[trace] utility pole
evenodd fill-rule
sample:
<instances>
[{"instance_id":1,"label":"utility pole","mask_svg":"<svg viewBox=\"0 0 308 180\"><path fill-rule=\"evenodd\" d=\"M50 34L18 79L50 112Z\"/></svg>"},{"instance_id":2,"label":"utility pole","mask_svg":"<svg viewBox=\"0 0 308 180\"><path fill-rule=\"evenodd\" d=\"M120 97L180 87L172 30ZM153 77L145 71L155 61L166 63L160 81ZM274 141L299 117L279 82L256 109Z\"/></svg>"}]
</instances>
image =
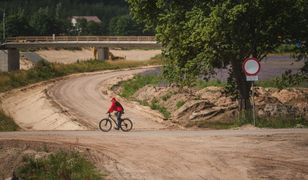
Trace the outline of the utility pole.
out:
<instances>
[{"instance_id":1,"label":"utility pole","mask_svg":"<svg viewBox=\"0 0 308 180\"><path fill-rule=\"evenodd\" d=\"M5 8L3 11L3 41L4 41L6 36L5 31Z\"/></svg>"}]
</instances>

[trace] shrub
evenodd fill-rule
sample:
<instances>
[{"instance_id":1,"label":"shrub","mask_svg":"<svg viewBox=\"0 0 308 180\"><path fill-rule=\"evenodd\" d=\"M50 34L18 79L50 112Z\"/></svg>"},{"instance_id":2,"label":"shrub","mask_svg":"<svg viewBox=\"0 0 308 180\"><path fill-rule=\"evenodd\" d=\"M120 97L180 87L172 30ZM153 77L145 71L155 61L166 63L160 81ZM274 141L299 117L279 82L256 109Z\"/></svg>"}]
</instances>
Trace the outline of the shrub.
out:
<instances>
[{"instance_id":1,"label":"shrub","mask_svg":"<svg viewBox=\"0 0 308 180\"><path fill-rule=\"evenodd\" d=\"M161 98L163 101L167 101L170 97L171 99L172 94L173 93L169 92L168 93L162 96Z\"/></svg>"},{"instance_id":2,"label":"shrub","mask_svg":"<svg viewBox=\"0 0 308 180\"><path fill-rule=\"evenodd\" d=\"M101 175L97 171L94 165L92 164L77 152L71 152L59 151L58 153L52 154L47 157L38 159L31 157L24 157L23 162L24 160L24 165L16 169L16 176L21 179L61 179L65 180L68 179L102 179Z\"/></svg>"},{"instance_id":3,"label":"shrub","mask_svg":"<svg viewBox=\"0 0 308 180\"><path fill-rule=\"evenodd\" d=\"M178 109L185 104L185 102L181 100L177 102L176 105L176 106Z\"/></svg>"},{"instance_id":4,"label":"shrub","mask_svg":"<svg viewBox=\"0 0 308 180\"><path fill-rule=\"evenodd\" d=\"M19 128L15 122L14 123L13 119L5 115L4 112L3 113L0 109L0 131L15 131L19 129Z\"/></svg>"},{"instance_id":5,"label":"shrub","mask_svg":"<svg viewBox=\"0 0 308 180\"><path fill-rule=\"evenodd\" d=\"M160 105L158 100L155 98L151 101L150 107L152 108L150 109L157 110L164 116L165 120L166 119L170 118L171 114L166 108Z\"/></svg>"},{"instance_id":6,"label":"shrub","mask_svg":"<svg viewBox=\"0 0 308 180\"><path fill-rule=\"evenodd\" d=\"M122 91L120 94L122 97L129 98L137 91L141 88L145 86L145 85L152 84L157 84L160 80L161 79L159 76L153 75L148 75L144 76L140 75L138 75L133 78L133 79L126 81L122 82L121 85L123 88L122 87Z\"/></svg>"}]
</instances>

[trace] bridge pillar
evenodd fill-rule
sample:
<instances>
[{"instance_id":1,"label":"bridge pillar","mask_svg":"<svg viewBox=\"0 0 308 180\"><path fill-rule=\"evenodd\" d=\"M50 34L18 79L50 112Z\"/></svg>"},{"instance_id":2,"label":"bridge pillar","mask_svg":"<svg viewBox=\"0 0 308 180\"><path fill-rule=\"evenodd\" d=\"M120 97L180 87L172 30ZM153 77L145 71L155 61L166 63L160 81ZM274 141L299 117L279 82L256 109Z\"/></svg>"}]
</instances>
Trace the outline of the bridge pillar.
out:
<instances>
[{"instance_id":1,"label":"bridge pillar","mask_svg":"<svg viewBox=\"0 0 308 180\"><path fill-rule=\"evenodd\" d=\"M108 60L109 58L109 48L105 47L103 48L94 48L94 56L96 60Z\"/></svg>"},{"instance_id":2,"label":"bridge pillar","mask_svg":"<svg viewBox=\"0 0 308 180\"><path fill-rule=\"evenodd\" d=\"M0 50L0 72L6 72L15 70L19 70L20 68L20 54L18 49L8 49L6 50Z\"/></svg>"}]
</instances>

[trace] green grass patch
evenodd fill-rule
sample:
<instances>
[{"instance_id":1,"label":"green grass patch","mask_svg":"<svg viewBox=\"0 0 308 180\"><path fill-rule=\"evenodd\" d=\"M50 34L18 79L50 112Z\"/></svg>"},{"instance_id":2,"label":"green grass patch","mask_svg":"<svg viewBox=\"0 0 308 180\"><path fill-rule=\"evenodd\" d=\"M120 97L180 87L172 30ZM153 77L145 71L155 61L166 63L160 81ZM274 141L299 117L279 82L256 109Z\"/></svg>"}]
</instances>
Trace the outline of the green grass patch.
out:
<instances>
[{"instance_id":1,"label":"green grass patch","mask_svg":"<svg viewBox=\"0 0 308 180\"><path fill-rule=\"evenodd\" d=\"M0 131L15 131L19 129L18 125L13 121L13 119L5 115L3 111L0 110Z\"/></svg>"},{"instance_id":2,"label":"green grass patch","mask_svg":"<svg viewBox=\"0 0 308 180\"><path fill-rule=\"evenodd\" d=\"M176 106L178 109L184 105L186 103L184 101L180 100L181 101L177 101Z\"/></svg>"},{"instance_id":3,"label":"green grass patch","mask_svg":"<svg viewBox=\"0 0 308 180\"><path fill-rule=\"evenodd\" d=\"M232 122L217 122L201 121L192 121L194 122L190 122L185 126L187 127L191 127L195 126L199 128L203 128L218 129L226 129L235 128L240 126L241 125L234 121Z\"/></svg>"},{"instance_id":4,"label":"green grass patch","mask_svg":"<svg viewBox=\"0 0 308 180\"><path fill-rule=\"evenodd\" d=\"M199 89L201 89L211 86L221 87L225 87L226 85L226 83L218 80L212 80L208 81L202 80L197 80L195 86L196 87Z\"/></svg>"},{"instance_id":5,"label":"green grass patch","mask_svg":"<svg viewBox=\"0 0 308 180\"><path fill-rule=\"evenodd\" d=\"M286 117L274 117L269 118L257 118L256 121L256 127L265 128L287 128L304 127L308 128L308 121L301 117L294 118Z\"/></svg>"},{"instance_id":6,"label":"green grass patch","mask_svg":"<svg viewBox=\"0 0 308 180\"><path fill-rule=\"evenodd\" d=\"M307 75L302 73L292 74L292 72L291 71L287 71L284 73L279 77L278 77L271 79L257 82L257 86L259 86L269 88L271 87L280 89L294 87L303 87L307 88L308 86L308 77Z\"/></svg>"},{"instance_id":7,"label":"green grass patch","mask_svg":"<svg viewBox=\"0 0 308 180\"><path fill-rule=\"evenodd\" d=\"M54 78L76 73L89 72L105 70L121 69L126 68L131 68L149 65L156 65L161 64L161 60L137 61L122 61L108 62L104 61L90 60L91 61L86 61L70 64L58 64L50 63L46 61L41 61L37 63L35 67L29 70L25 71L23 70L11 72L0 73L0 92L11 90L11 89L21 87L30 84Z\"/></svg>"},{"instance_id":8,"label":"green grass patch","mask_svg":"<svg viewBox=\"0 0 308 180\"><path fill-rule=\"evenodd\" d=\"M161 96L161 99L164 101L166 101L171 98L172 94L173 93L169 92L165 94L166 95Z\"/></svg>"},{"instance_id":9,"label":"green grass patch","mask_svg":"<svg viewBox=\"0 0 308 180\"><path fill-rule=\"evenodd\" d=\"M307 128L308 126L308 121L301 117L282 116L280 117L271 117L265 118L257 117L255 122L255 126L261 128ZM252 124L253 126L254 122L252 116L252 111L243 111L238 118L235 119L229 122L211 122L204 120L196 121L192 121L187 124L186 127L191 127L195 126L201 128L222 129L227 129L234 128L242 126L246 124Z\"/></svg>"},{"instance_id":10,"label":"green grass patch","mask_svg":"<svg viewBox=\"0 0 308 180\"><path fill-rule=\"evenodd\" d=\"M156 110L158 110L164 117L166 119L170 118L171 114L164 106L160 105L158 100L154 98L151 102L150 105L151 109Z\"/></svg>"},{"instance_id":11,"label":"green grass patch","mask_svg":"<svg viewBox=\"0 0 308 180\"><path fill-rule=\"evenodd\" d=\"M137 91L143 87L150 84L157 84L161 81L161 77L156 75L149 75L141 76L143 75L138 75L133 78L133 79L126 81L123 82L119 85L122 86L122 90L120 94L120 96L127 98L129 98Z\"/></svg>"},{"instance_id":12,"label":"green grass patch","mask_svg":"<svg viewBox=\"0 0 308 180\"><path fill-rule=\"evenodd\" d=\"M43 158L37 159L31 157L25 156L23 160L23 165L16 170L16 176L20 179L79 179L103 179L103 175L98 172L93 164L84 158L81 154L77 152L72 152L60 151Z\"/></svg>"}]
</instances>

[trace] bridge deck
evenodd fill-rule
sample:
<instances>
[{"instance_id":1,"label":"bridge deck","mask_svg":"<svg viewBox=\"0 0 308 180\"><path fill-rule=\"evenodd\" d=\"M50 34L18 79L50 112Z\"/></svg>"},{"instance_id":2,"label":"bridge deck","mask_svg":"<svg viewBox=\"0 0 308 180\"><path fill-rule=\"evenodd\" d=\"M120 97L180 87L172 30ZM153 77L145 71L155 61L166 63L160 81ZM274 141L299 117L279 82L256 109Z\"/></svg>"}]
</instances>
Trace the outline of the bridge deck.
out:
<instances>
[{"instance_id":1,"label":"bridge deck","mask_svg":"<svg viewBox=\"0 0 308 180\"><path fill-rule=\"evenodd\" d=\"M160 48L161 46L156 40L154 36L21 36L17 37L11 37L7 38L5 43L2 46L6 48L34 48L55 47L126 47L149 48Z\"/></svg>"}]
</instances>

